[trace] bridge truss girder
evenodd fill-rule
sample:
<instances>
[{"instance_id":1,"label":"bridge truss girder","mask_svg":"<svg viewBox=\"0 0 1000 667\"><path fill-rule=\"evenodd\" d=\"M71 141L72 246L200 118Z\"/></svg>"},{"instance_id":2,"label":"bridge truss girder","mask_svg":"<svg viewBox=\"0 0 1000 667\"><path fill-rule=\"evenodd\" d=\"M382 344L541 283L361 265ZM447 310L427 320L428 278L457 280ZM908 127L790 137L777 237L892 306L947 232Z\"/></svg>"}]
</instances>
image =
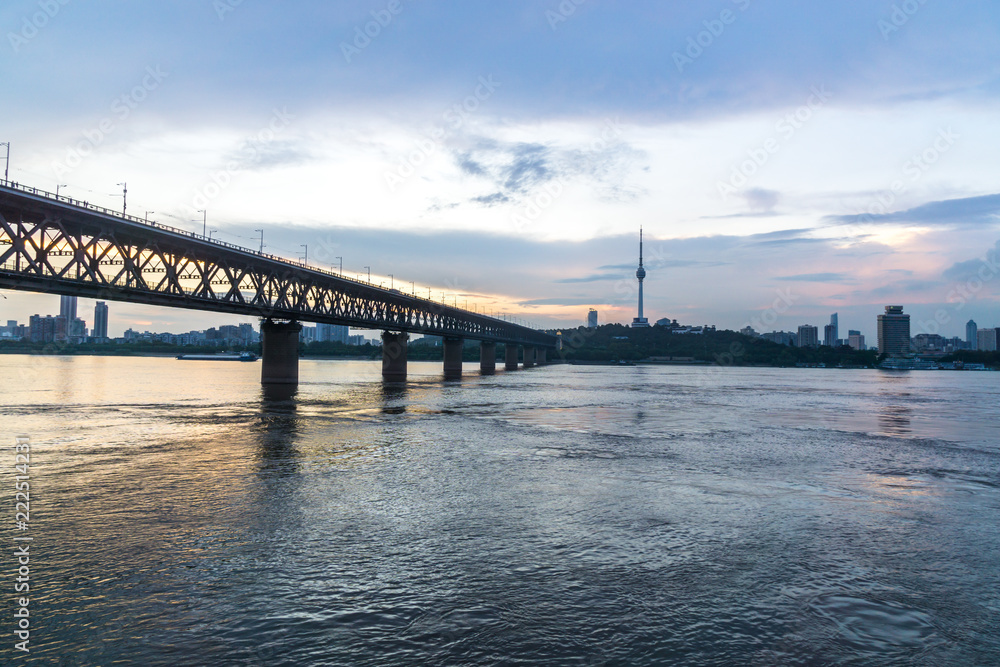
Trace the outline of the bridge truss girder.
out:
<instances>
[{"instance_id":1,"label":"bridge truss girder","mask_svg":"<svg viewBox=\"0 0 1000 667\"><path fill-rule=\"evenodd\" d=\"M489 341L555 347L555 337L543 332L391 290L387 290L227 244L209 241L187 233L84 209L4 190L0 192L0 287L5 288L228 313L446 336L456 336Z\"/></svg>"}]
</instances>

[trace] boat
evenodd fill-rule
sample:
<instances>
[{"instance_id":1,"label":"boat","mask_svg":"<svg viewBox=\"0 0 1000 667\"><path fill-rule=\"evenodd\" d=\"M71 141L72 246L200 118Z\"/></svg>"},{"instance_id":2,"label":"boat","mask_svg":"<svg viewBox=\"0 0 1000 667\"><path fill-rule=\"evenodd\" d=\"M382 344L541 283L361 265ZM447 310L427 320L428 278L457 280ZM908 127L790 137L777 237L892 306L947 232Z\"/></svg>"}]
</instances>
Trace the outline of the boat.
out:
<instances>
[{"instance_id":1,"label":"boat","mask_svg":"<svg viewBox=\"0 0 1000 667\"><path fill-rule=\"evenodd\" d=\"M242 361L246 362L255 361L259 358L252 352L242 352L238 354L184 354L176 356L178 360L227 361Z\"/></svg>"}]
</instances>

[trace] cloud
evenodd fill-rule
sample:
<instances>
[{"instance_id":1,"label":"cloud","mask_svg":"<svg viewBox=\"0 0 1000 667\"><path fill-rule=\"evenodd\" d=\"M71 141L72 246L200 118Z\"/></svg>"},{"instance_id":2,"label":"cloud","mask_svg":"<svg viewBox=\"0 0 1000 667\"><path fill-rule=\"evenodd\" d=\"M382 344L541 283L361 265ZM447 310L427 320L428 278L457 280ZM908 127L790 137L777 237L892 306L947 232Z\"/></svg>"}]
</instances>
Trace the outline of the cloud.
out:
<instances>
[{"instance_id":1,"label":"cloud","mask_svg":"<svg viewBox=\"0 0 1000 667\"><path fill-rule=\"evenodd\" d=\"M226 158L227 167L233 170L261 170L284 166L295 166L311 161L313 157L306 148L297 141L276 139L266 142L262 142L254 140L246 140Z\"/></svg>"},{"instance_id":2,"label":"cloud","mask_svg":"<svg viewBox=\"0 0 1000 667\"><path fill-rule=\"evenodd\" d=\"M945 279L962 282L976 280L981 281L985 279L994 280L999 279L1000 267L1000 240L993 247L988 249L980 258L957 262L943 272L942 275Z\"/></svg>"},{"instance_id":3,"label":"cloud","mask_svg":"<svg viewBox=\"0 0 1000 667\"><path fill-rule=\"evenodd\" d=\"M897 281L871 289L866 294L877 297L886 297L901 294L914 294L941 289L944 285L941 281L912 279Z\"/></svg>"},{"instance_id":4,"label":"cloud","mask_svg":"<svg viewBox=\"0 0 1000 667\"><path fill-rule=\"evenodd\" d=\"M825 273L817 273L801 274L785 276L776 276L774 280L785 281L808 282L818 282L822 283L831 282L836 282L840 283L847 282L855 282L854 278L842 273L836 273L829 272Z\"/></svg>"},{"instance_id":5,"label":"cloud","mask_svg":"<svg viewBox=\"0 0 1000 667\"><path fill-rule=\"evenodd\" d=\"M600 298L582 297L561 297L559 298L548 298L519 301L517 305L524 306L564 306L603 305Z\"/></svg>"},{"instance_id":6,"label":"cloud","mask_svg":"<svg viewBox=\"0 0 1000 667\"><path fill-rule=\"evenodd\" d=\"M606 273L602 274L592 274L584 277L559 279L552 282L559 283L569 284L576 283L585 283L609 280L617 280L623 277L621 273Z\"/></svg>"},{"instance_id":7,"label":"cloud","mask_svg":"<svg viewBox=\"0 0 1000 667\"><path fill-rule=\"evenodd\" d=\"M740 194L745 199L752 210L756 212L771 212L779 202L781 197L780 193L776 191L763 188L752 188Z\"/></svg>"},{"instance_id":8,"label":"cloud","mask_svg":"<svg viewBox=\"0 0 1000 667\"><path fill-rule=\"evenodd\" d=\"M960 224L1000 222L1000 194L934 201L909 209L881 214L860 214L827 216L822 220L829 224L862 224L915 223L948 226Z\"/></svg>"},{"instance_id":9,"label":"cloud","mask_svg":"<svg viewBox=\"0 0 1000 667\"><path fill-rule=\"evenodd\" d=\"M488 207L522 201L534 194L549 183L558 182L559 189L575 182L584 182L598 200L613 202L630 202L644 194L645 190L633 183L633 174L644 169L645 153L621 141L601 139L588 146L563 146L533 142L511 142L489 137L475 136L465 138L466 147L453 149L452 157L460 172L470 177L488 181L493 192L471 198L470 202Z\"/></svg>"}]
</instances>

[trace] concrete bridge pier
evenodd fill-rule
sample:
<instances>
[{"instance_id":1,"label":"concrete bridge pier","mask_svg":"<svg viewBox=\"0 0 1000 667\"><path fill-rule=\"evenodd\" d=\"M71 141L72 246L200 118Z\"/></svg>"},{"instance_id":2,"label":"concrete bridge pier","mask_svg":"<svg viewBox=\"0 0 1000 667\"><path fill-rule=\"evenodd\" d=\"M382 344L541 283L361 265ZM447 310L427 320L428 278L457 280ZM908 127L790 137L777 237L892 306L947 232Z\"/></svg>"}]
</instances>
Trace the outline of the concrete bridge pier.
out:
<instances>
[{"instance_id":1,"label":"concrete bridge pier","mask_svg":"<svg viewBox=\"0 0 1000 667\"><path fill-rule=\"evenodd\" d=\"M261 369L261 384L266 385L298 385L298 369L299 333L303 327L297 322L277 322L267 319L261 325L262 362Z\"/></svg>"},{"instance_id":2,"label":"concrete bridge pier","mask_svg":"<svg viewBox=\"0 0 1000 667\"><path fill-rule=\"evenodd\" d=\"M490 375L495 374L496 366L496 343L491 341L480 341L480 373L483 375Z\"/></svg>"},{"instance_id":3,"label":"concrete bridge pier","mask_svg":"<svg viewBox=\"0 0 1000 667\"><path fill-rule=\"evenodd\" d=\"M518 370L518 346L513 343L505 343L505 370Z\"/></svg>"},{"instance_id":4,"label":"concrete bridge pier","mask_svg":"<svg viewBox=\"0 0 1000 667\"><path fill-rule=\"evenodd\" d=\"M535 365L535 347L526 345L523 348L523 365L525 369L529 368Z\"/></svg>"},{"instance_id":5,"label":"concrete bridge pier","mask_svg":"<svg viewBox=\"0 0 1000 667\"><path fill-rule=\"evenodd\" d=\"M462 373L462 358L464 346L464 339L460 337L444 337L443 341L444 353L444 374L446 379L456 379L461 377Z\"/></svg>"},{"instance_id":6,"label":"concrete bridge pier","mask_svg":"<svg viewBox=\"0 0 1000 667\"><path fill-rule=\"evenodd\" d=\"M407 377L407 348L408 334L404 332L398 332L382 331L382 376L384 381L397 382L404 382Z\"/></svg>"},{"instance_id":7,"label":"concrete bridge pier","mask_svg":"<svg viewBox=\"0 0 1000 667\"><path fill-rule=\"evenodd\" d=\"M546 356L547 352L546 348L541 347L536 349L536 365L541 366L546 364L547 360Z\"/></svg>"}]
</instances>

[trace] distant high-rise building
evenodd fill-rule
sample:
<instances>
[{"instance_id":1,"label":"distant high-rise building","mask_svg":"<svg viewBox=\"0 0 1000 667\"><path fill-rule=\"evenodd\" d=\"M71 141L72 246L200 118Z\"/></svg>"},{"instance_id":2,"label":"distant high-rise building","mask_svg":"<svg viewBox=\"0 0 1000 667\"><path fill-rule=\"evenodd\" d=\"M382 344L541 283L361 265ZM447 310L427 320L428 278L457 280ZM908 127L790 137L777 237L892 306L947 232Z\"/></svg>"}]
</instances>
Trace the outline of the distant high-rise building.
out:
<instances>
[{"instance_id":1,"label":"distant high-rise building","mask_svg":"<svg viewBox=\"0 0 1000 667\"><path fill-rule=\"evenodd\" d=\"M803 325L798 327L798 340L797 338L798 347L816 347L819 345L818 332L818 327L811 325Z\"/></svg>"},{"instance_id":2,"label":"distant high-rise building","mask_svg":"<svg viewBox=\"0 0 1000 667\"><path fill-rule=\"evenodd\" d=\"M639 266L636 273L639 285L638 294L638 313L631 326L635 328L649 327L648 319L643 316L643 282L646 275L646 272L643 266L642 249L642 230L640 227L640 247Z\"/></svg>"},{"instance_id":3,"label":"distant high-rise building","mask_svg":"<svg viewBox=\"0 0 1000 667\"><path fill-rule=\"evenodd\" d=\"M970 349L976 349L978 343L978 339L977 335L978 329L976 322L970 319L966 325L966 341Z\"/></svg>"},{"instance_id":4,"label":"distant high-rise building","mask_svg":"<svg viewBox=\"0 0 1000 667\"><path fill-rule=\"evenodd\" d=\"M57 323L63 318L48 316L42 317L36 314L30 317L29 322L29 336L31 342L42 343L49 343L56 341L57 329Z\"/></svg>"},{"instance_id":5,"label":"distant high-rise building","mask_svg":"<svg viewBox=\"0 0 1000 667\"><path fill-rule=\"evenodd\" d=\"M831 347L837 347L837 326L832 324L824 325L824 345Z\"/></svg>"},{"instance_id":6,"label":"distant high-rise building","mask_svg":"<svg viewBox=\"0 0 1000 667\"><path fill-rule=\"evenodd\" d=\"M87 337L86 321L80 318L76 318L69 324L68 335L72 342L77 343L83 342L83 339Z\"/></svg>"},{"instance_id":7,"label":"distant high-rise building","mask_svg":"<svg viewBox=\"0 0 1000 667\"><path fill-rule=\"evenodd\" d=\"M598 311L592 308L588 310L587 323L587 328L597 328L598 324Z\"/></svg>"},{"instance_id":8,"label":"distant high-rise building","mask_svg":"<svg viewBox=\"0 0 1000 667\"><path fill-rule=\"evenodd\" d=\"M976 349L980 351L997 351L998 347L998 335L997 337L998 330L995 328L991 328L987 329L979 329L977 332L977 345Z\"/></svg>"},{"instance_id":9,"label":"distant high-rise building","mask_svg":"<svg viewBox=\"0 0 1000 667\"><path fill-rule=\"evenodd\" d=\"M865 338L859 331L849 330L848 344L852 349L863 351L866 349Z\"/></svg>"},{"instance_id":10,"label":"distant high-rise building","mask_svg":"<svg viewBox=\"0 0 1000 667\"><path fill-rule=\"evenodd\" d=\"M67 323L70 323L77 318L77 297L73 296L60 296L60 317L64 318Z\"/></svg>"},{"instance_id":11,"label":"distant high-rise building","mask_svg":"<svg viewBox=\"0 0 1000 667\"><path fill-rule=\"evenodd\" d=\"M903 356L909 354L911 349L910 332L910 314L903 314L903 306L885 306L885 313L877 316L878 345L879 353L894 356Z\"/></svg>"},{"instance_id":12,"label":"distant high-rise building","mask_svg":"<svg viewBox=\"0 0 1000 667\"><path fill-rule=\"evenodd\" d=\"M762 333L761 338L780 344L793 347L797 345L797 334L792 332L777 331L773 331L769 333Z\"/></svg>"},{"instance_id":13,"label":"distant high-rise building","mask_svg":"<svg viewBox=\"0 0 1000 667\"><path fill-rule=\"evenodd\" d=\"M98 301L95 306L94 321L94 325L92 334L95 339L102 340L108 338L108 307L104 301Z\"/></svg>"}]
</instances>

